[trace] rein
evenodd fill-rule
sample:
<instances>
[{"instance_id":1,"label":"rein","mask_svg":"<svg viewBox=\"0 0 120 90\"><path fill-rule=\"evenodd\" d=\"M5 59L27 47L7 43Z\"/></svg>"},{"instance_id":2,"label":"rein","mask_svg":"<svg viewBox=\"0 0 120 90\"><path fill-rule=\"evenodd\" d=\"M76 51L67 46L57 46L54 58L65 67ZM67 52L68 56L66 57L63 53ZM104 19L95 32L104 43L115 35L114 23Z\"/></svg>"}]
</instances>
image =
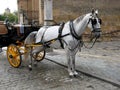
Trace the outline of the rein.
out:
<instances>
[{"instance_id":1,"label":"rein","mask_svg":"<svg viewBox=\"0 0 120 90\"><path fill-rule=\"evenodd\" d=\"M93 47L95 44L98 38L96 37L91 46L89 48L87 44L86 46L83 40L82 43L83 41L83 46L88 49L94 48ZM94 38L90 41L92 42L92 41Z\"/></svg>"}]
</instances>

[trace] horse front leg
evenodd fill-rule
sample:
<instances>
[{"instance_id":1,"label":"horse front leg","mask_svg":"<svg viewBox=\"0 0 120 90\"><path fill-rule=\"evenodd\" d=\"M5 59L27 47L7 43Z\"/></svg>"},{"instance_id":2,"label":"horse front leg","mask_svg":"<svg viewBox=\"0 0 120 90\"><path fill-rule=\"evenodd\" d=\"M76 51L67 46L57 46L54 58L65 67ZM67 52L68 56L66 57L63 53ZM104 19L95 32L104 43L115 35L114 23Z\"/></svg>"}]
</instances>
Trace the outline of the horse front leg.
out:
<instances>
[{"instance_id":1,"label":"horse front leg","mask_svg":"<svg viewBox=\"0 0 120 90\"><path fill-rule=\"evenodd\" d=\"M79 74L78 73L75 68L75 57L76 53L75 55L72 51L70 57L71 64L71 68L73 76L75 77Z\"/></svg>"},{"instance_id":2,"label":"horse front leg","mask_svg":"<svg viewBox=\"0 0 120 90\"><path fill-rule=\"evenodd\" d=\"M68 72L70 77L73 77L74 75L72 71L72 69L71 64L72 66L71 60L69 55L67 53L67 58L68 62L67 60L68 64Z\"/></svg>"},{"instance_id":3,"label":"horse front leg","mask_svg":"<svg viewBox=\"0 0 120 90\"><path fill-rule=\"evenodd\" d=\"M68 72L70 77L77 76L78 74L76 70L75 69L75 56L77 51L73 51L68 49L66 51L67 55L68 65Z\"/></svg>"},{"instance_id":4,"label":"horse front leg","mask_svg":"<svg viewBox=\"0 0 120 90\"><path fill-rule=\"evenodd\" d=\"M73 54L72 53L69 49L66 49L67 60L68 64L68 72L70 77L73 77L74 75L74 66L75 68L74 63L74 59L75 59Z\"/></svg>"},{"instance_id":5,"label":"horse front leg","mask_svg":"<svg viewBox=\"0 0 120 90\"><path fill-rule=\"evenodd\" d=\"M71 63L72 67L72 71L74 76L76 77L78 74L78 73L75 68L75 56L74 53L71 57L71 59L72 65Z\"/></svg>"}]
</instances>

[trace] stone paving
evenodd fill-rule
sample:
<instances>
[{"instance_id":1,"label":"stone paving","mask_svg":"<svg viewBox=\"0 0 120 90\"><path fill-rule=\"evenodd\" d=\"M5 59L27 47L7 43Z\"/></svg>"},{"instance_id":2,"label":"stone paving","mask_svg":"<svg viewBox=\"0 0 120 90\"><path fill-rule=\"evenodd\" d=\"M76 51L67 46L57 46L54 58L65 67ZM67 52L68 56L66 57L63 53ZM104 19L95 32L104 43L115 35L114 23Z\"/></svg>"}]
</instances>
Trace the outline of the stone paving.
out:
<instances>
[{"instance_id":1,"label":"stone paving","mask_svg":"<svg viewBox=\"0 0 120 90\"><path fill-rule=\"evenodd\" d=\"M82 52L78 52L77 54L76 61L76 66L77 70L80 70L81 71L90 73L92 75L96 75L100 77L102 77L108 80L113 81L119 84L120 86L120 42L118 41L112 41L114 42L109 42L95 43L97 44L93 47L95 48L90 49L82 48ZM64 51L63 52L62 50L58 52L61 53L62 54L58 54L57 57L59 57L57 60L56 57L57 56L49 56L49 58L54 60L63 64L67 63L67 61L65 59ZM57 52L59 51L55 51ZM61 56L62 55L62 58Z\"/></svg>"},{"instance_id":2,"label":"stone paving","mask_svg":"<svg viewBox=\"0 0 120 90\"><path fill-rule=\"evenodd\" d=\"M108 83L102 81L80 73L80 77L76 78L69 78L68 76L67 69L63 67L49 61L45 60L39 63L37 67L33 67L33 71L29 71L27 66L28 64L28 62L27 61L23 61L21 66L18 68L14 68L10 66L6 58L6 56L5 52L4 52L0 54L0 90L120 90L120 88L119 88ZM105 76L109 74L109 77L112 78L117 77L116 81L117 80L119 79L120 71L120 59L119 61L120 43L118 42L114 42L116 43L112 44L109 42L103 42L99 47L99 43L92 49L91 50L83 49L82 52L77 54L76 62L77 68L78 69L80 69L88 71L88 72L91 71L95 73L96 74L100 74L99 71L101 71ZM63 50L55 50L55 52L51 53L46 55L47 58L50 58L63 64L67 65L66 62L67 61L65 57L64 52ZM108 51L110 50L114 50L112 52ZM94 72L95 69L98 72ZM102 44L104 47L101 48ZM107 74L104 73L107 71ZM107 68L108 70L108 71L106 70Z\"/></svg>"}]
</instances>

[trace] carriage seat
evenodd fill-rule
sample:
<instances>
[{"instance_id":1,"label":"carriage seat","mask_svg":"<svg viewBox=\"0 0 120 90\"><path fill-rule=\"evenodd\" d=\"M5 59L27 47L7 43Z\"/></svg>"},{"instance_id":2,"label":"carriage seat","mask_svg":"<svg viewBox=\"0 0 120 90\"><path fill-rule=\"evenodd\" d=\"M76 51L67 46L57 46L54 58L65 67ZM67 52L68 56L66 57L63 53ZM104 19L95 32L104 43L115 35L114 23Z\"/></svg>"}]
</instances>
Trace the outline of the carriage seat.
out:
<instances>
[{"instance_id":1,"label":"carriage seat","mask_svg":"<svg viewBox=\"0 0 120 90\"><path fill-rule=\"evenodd\" d=\"M8 34L8 30L6 28L6 26L5 26L3 21L0 21L0 35Z\"/></svg>"}]
</instances>

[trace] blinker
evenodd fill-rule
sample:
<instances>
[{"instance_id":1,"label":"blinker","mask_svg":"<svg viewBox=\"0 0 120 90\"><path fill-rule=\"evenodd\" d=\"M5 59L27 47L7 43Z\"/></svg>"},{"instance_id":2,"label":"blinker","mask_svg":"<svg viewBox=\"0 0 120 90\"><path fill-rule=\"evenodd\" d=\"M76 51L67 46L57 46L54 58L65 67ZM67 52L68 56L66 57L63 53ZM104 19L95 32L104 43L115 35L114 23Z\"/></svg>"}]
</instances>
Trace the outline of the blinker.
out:
<instances>
[{"instance_id":1,"label":"blinker","mask_svg":"<svg viewBox=\"0 0 120 90\"><path fill-rule=\"evenodd\" d=\"M102 20L100 19L99 18L99 23L102 24Z\"/></svg>"},{"instance_id":2,"label":"blinker","mask_svg":"<svg viewBox=\"0 0 120 90\"><path fill-rule=\"evenodd\" d=\"M93 25L97 24L97 20L95 19L91 19L92 25ZM102 24L102 20L100 19L98 19L99 23Z\"/></svg>"},{"instance_id":3,"label":"blinker","mask_svg":"<svg viewBox=\"0 0 120 90\"><path fill-rule=\"evenodd\" d=\"M93 25L97 24L97 20L96 19L92 19L92 25Z\"/></svg>"}]
</instances>

